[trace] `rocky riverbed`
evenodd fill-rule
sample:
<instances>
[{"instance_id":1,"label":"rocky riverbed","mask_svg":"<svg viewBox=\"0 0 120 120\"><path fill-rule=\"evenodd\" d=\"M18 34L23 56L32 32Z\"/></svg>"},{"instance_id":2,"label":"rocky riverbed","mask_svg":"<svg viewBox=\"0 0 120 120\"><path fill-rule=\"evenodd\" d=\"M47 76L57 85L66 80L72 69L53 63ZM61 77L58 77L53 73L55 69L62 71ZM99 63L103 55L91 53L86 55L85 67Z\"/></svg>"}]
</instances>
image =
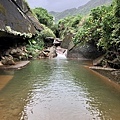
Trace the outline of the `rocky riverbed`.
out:
<instances>
[{"instance_id":1,"label":"rocky riverbed","mask_svg":"<svg viewBox=\"0 0 120 120\"><path fill-rule=\"evenodd\" d=\"M15 65L3 65L0 61L0 69L20 69L27 65L27 63L28 65L30 61L18 61L20 62L16 62Z\"/></svg>"},{"instance_id":2,"label":"rocky riverbed","mask_svg":"<svg viewBox=\"0 0 120 120\"><path fill-rule=\"evenodd\" d=\"M89 68L99 73L113 81L114 81L118 84L120 85L120 70L118 69L114 69L110 68L98 67L94 66Z\"/></svg>"}]
</instances>

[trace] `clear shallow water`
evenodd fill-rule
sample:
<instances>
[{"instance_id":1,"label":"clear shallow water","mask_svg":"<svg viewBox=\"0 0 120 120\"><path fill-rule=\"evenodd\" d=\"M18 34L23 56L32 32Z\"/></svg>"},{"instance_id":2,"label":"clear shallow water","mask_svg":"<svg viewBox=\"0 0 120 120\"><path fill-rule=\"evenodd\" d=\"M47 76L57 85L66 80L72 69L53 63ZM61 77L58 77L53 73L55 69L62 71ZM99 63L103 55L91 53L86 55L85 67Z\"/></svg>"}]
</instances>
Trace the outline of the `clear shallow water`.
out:
<instances>
[{"instance_id":1,"label":"clear shallow water","mask_svg":"<svg viewBox=\"0 0 120 120\"><path fill-rule=\"evenodd\" d=\"M0 72L1 75L5 74L9 74L14 76L0 92L0 120L120 120L120 92L110 86L106 84L102 78L91 72L84 67L89 62L63 59L53 59L51 60L46 59L33 61L25 68L18 71L6 71Z\"/></svg>"}]
</instances>

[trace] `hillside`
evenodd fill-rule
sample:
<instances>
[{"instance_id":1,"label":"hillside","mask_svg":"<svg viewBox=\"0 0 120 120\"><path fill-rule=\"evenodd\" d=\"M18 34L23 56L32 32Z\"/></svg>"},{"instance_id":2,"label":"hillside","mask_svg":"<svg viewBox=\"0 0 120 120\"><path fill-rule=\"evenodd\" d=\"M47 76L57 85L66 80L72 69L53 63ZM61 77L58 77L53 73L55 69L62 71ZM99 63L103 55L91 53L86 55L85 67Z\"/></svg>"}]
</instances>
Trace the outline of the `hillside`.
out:
<instances>
[{"instance_id":1,"label":"hillside","mask_svg":"<svg viewBox=\"0 0 120 120\"><path fill-rule=\"evenodd\" d=\"M56 12L52 11L49 13L55 17L55 21L57 21L67 16L70 16L78 14L85 15L89 13L91 9L95 8L99 6L106 5L110 4L112 1L113 0L96 0L98 1L94 0L91 0L86 4L77 8L68 9L62 12Z\"/></svg>"}]
</instances>

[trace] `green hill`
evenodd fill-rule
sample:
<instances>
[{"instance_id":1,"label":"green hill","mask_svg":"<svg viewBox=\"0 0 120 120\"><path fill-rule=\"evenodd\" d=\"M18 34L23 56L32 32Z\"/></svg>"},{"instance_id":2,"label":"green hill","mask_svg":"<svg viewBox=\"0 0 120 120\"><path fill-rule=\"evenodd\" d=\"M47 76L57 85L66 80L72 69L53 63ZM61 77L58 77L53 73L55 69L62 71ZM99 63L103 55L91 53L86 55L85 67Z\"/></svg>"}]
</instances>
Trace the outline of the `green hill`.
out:
<instances>
[{"instance_id":1,"label":"green hill","mask_svg":"<svg viewBox=\"0 0 120 120\"><path fill-rule=\"evenodd\" d=\"M91 0L86 4L77 8L68 9L62 12L56 12L52 11L49 13L55 17L55 21L57 21L68 16L72 16L78 14L84 15L89 14L90 10L99 6L111 4L112 2L112 0Z\"/></svg>"}]
</instances>

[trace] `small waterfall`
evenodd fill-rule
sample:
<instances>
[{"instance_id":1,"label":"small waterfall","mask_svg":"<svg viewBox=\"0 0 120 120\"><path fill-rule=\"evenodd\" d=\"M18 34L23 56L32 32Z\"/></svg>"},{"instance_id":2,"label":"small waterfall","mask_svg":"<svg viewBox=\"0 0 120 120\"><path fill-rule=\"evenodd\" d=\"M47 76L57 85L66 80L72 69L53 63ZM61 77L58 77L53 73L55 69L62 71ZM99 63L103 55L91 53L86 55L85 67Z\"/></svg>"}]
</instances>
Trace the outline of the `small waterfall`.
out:
<instances>
[{"instance_id":1,"label":"small waterfall","mask_svg":"<svg viewBox=\"0 0 120 120\"><path fill-rule=\"evenodd\" d=\"M62 47L57 47L56 50L57 55L56 59L66 59L67 57L66 58L67 54L67 49L61 48Z\"/></svg>"}]
</instances>

